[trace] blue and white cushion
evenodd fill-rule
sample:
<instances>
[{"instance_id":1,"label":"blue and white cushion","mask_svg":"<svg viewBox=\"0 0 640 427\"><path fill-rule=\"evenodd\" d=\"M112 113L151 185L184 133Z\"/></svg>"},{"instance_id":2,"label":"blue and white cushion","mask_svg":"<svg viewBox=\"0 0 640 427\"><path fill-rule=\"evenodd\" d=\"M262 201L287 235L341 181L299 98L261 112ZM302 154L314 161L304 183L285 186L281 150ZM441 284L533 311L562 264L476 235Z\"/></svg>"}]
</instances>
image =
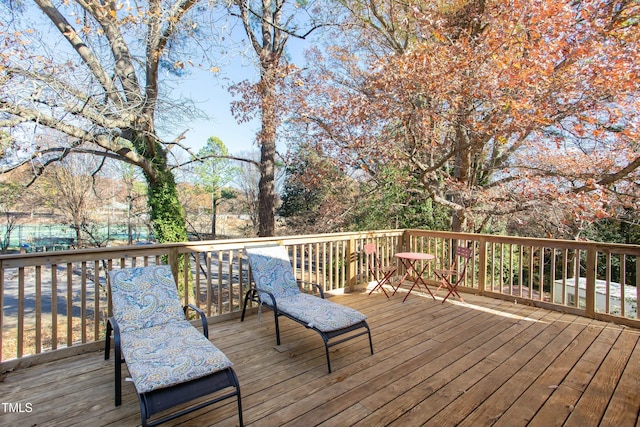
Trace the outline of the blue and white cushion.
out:
<instances>
[{"instance_id":1,"label":"blue and white cushion","mask_svg":"<svg viewBox=\"0 0 640 427\"><path fill-rule=\"evenodd\" d=\"M225 354L217 348L197 329L186 320L179 322L170 322L164 325L129 331L121 334L121 346L128 370L139 394L200 378L232 366L232 364Z\"/></svg>"},{"instance_id":2,"label":"blue and white cushion","mask_svg":"<svg viewBox=\"0 0 640 427\"><path fill-rule=\"evenodd\" d=\"M250 264L253 280L257 289L266 291L272 293L277 302L280 298L293 296L301 293L293 273L293 269L286 248L278 245L279 246L269 246L250 248L246 249ZM269 299L261 296L262 300L270 303Z\"/></svg>"},{"instance_id":3,"label":"blue and white cushion","mask_svg":"<svg viewBox=\"0 0 640 427\"><path fill-rule=\"evenodd\" d=\"M184 314L173 275L168 265L155 265L157 266L137 267L110 271L110 284L114 318L118 323L121 332L137 329L145 328L185 319Z\"/></svg>"},{"instance_id":4,"label":"blue and white cushion","mask_svg":"<svg viewBox=\"0 0 640 427\"><path fill-rule=\"evenodd\" d=\"M329 332L345 328L365 320L366 316L360 312L352 308L309 294L301 293L294 296L284 297L277 300L277 304L278 310L286 313L305 323L309 327L314 327L323 332Z\"/></svg>"},{"instance_id":5,"label":"blue and white cushion","mask_svg":"<svg viewBox=\"0 0 640 427\"><path fill-rule=\"evenodd\" d=\"M324 332L335 331L358 323L365 320L366 316L357 310L308 294L302 293L297 284L287 250L283 245L246 248L256 289L271 292L275 297L278 310L288 314L309 326ZM260 295L262 301L271 304L270 299L264 295Z\"/></svg>"},{"instance_id":6,"label":"blue and white cushion","mask_svg":"<svg viewBox=\"0 0 640 427\"><path fill-rule=\"evenodd\" d=\"M232 366L225 354L217 348L197 329L185 318L171 269L166 265L139 267L109 271L114 318L120 328L120 346L130 374L139 394L200 378Z\"/></svg>"}]
</instances>

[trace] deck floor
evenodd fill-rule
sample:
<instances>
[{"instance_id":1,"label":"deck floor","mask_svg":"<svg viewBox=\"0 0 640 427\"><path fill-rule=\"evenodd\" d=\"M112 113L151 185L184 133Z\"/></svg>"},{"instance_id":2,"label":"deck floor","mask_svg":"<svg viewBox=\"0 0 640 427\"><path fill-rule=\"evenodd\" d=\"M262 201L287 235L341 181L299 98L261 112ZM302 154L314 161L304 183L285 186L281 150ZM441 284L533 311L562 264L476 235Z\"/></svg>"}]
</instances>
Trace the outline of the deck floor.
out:
<instances>
[{"instance_id":1,"label":"deck floor","mask_svg":"<svg viewBox=\"0 0 640 427\"><path fill-rule=\"evenodd\" d=\"M247 426L487 426L639 426L640 405L640 331L558 312L472 295L465 295L465 302L442 303L414 293L402 304L403 293L387 299L381 294L354 293L330 297L334 301L356 308L368 316L376 354L370 356L366 337L360 337L331 349L333 373L328 374L320 336L287 319L281 319L283 347L276 351L272 312L264 312L260 321L254 314L241 323L238 319L210 325L210 338L233 361L241 386L244 420ZM113 360L104 361L102 353L95 352L7 373L0 387L0 426L135 426L140 424L139 405L131 382L123 382L123 404L116 408L113 403ZM172 421L166 425L229 426L238 425L235 402L219 403ZM5 403L14 404L9 411Z\"/></svg>"}]
</instances>

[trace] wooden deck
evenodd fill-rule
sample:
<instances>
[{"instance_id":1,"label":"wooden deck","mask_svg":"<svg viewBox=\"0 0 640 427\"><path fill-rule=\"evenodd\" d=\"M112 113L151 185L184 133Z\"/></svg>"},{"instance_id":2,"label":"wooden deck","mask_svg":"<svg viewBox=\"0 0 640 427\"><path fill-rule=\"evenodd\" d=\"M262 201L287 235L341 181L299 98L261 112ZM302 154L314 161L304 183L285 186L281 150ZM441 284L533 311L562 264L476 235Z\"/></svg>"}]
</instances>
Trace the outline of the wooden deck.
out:
<instances>
[{"instance_id":1,"label":"wooden deck","mask_svg":"<svg viewBox=\"0 0 640 427\"><path fill-rule=\"evenodd\" d=\"M376 354L370 357L366 338L362 337L332 349L333 373L328 375L320 336L284 318L281 323L283 343L288 349L274 350L275 341L272 312L264 312L261 323L255 315L241 323L238 319L210 325L210 338L234 363L241 385L244 418L246 426L449 426L639 426L640 401L640 331L562 313L466 294L466 303L441 303L414 293L402 304L403 293L387 300L382 294L333 295L332 300L356 308L368 315ZM130 381L123 384L123 406L113 405L113 360L104 361L102 353L92 353L7 373L1 386L0 426L139 426L139 404ZM237 426L235 401L211 406L171 422L167 425ZM12 412L4 404L13 403Z\"/></svg>"}]
</instances>

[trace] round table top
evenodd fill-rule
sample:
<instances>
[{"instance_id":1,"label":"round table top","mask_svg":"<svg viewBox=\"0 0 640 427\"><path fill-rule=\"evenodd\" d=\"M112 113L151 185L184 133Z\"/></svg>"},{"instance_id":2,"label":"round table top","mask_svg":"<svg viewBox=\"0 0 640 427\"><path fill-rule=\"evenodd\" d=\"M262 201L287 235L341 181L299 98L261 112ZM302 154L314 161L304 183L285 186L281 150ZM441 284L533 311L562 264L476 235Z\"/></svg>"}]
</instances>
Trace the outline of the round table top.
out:
<instances>
[{"instance_id":1,"label":"round table top","mask_svg":"<svg viewBox=\"0 0 640 427\"><path fill-rule=\"evenodd\" d=\"M414 260L430 260L435 258L435 256L431 254L424 253L418 252L400 252L395 254L396 257Z\"/></svg>"}]
</instances>

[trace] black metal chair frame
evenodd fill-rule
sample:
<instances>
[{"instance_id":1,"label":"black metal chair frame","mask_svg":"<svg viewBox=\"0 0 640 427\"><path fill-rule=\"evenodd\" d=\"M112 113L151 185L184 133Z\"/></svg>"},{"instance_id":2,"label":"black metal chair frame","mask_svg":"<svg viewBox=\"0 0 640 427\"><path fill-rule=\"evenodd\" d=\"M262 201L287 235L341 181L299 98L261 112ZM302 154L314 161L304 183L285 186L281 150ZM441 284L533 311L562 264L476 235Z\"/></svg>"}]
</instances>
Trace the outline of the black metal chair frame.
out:
<instances>
[{"instance_id":1,"label":"black metal chair frame","mask_svg":"<svg viewBox=\"0 0 640 427\"><path fill-rule=\"evenodd\" d=\"M233 369L230 367L212 374L186 382L144 393L138 394L141 412L142 426L155 426L223 400L236 396L238 409L239 425L243 427L241 396L238 378ZM119 327L115 319L112 317L108 319L105 342L105 361L110 358L111 335L113 331L114 343L115 373L115 406L121 405L122 396L121 385L122 379L121 364L126 362L121 353L121 340ZM192 400L230 387L235 389L230 392L155 420L149 422L150 418L155 414ZM188 308L195 310L199 315L202 322L204 336L208 338L208 325L205 312L194 305L190 304L183 308L186 317ZM202 390L209 390L207 393Z\"/></svg>"},{"instance_id":2,"label":"black metal chair frame","mask_svg":"<svg viewBox=\"0 0 640 427\"><path fill-rule=\"evenodd\" d=\"M252 301L258 303L274 312L274 316L276 335L276 342L278 346L281 344L278 316L284 316L304 326L305 328L314 330L321 336L324 343L328 370L329 374L332 372L329 352L329 348L365 334L368 335L371 355L374 353L371 335L369 326L365 320L344 328L338 330L326 332L322 331L315 327L311 327L305 322L285 312L278 310L277 303L273 294L267 291L258 289L253 286L246 292L241 321L244 321L248 301ZM317 289L320 295L320 298L324 299L324 293L322 289L318 284L298 281L299 284L304 283L308 283ZM330 341L335 338L360 329L364 330L338 340ZM269 297L269 301L260 296L265 294Z\"/></svg>"}]
</instances>

